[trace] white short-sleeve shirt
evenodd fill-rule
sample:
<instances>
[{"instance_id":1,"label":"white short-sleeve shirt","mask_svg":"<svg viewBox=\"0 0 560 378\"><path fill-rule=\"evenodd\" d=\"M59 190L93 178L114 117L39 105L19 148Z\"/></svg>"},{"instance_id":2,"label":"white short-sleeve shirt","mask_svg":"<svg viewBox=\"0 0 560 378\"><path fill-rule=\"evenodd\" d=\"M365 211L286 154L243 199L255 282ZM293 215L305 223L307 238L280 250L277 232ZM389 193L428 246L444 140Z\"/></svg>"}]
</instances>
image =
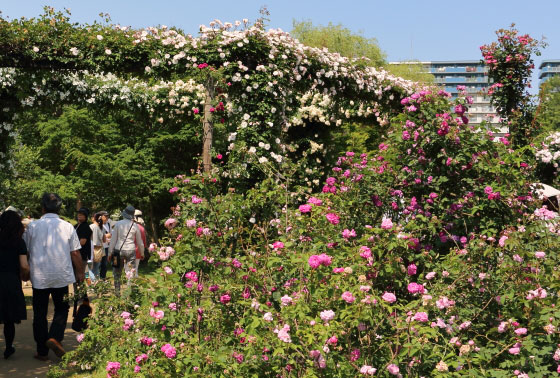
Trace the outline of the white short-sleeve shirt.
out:
<instances>
[{"instance_id":1,"label":"white short-sleeve shirt","mask_svg":"<svg viewBox=\"0 0 560 378\"><path fill-rule=\"evenodd\" d=\"M75 277L70 252L81 248L80 242L73 226L69 223L60 219L57 214L47 213L39 219L29 224L23 236L29 252L29 261L32 286L37 289L56 288L64 287L75 282Z\"/></svg>"}]
</instances>

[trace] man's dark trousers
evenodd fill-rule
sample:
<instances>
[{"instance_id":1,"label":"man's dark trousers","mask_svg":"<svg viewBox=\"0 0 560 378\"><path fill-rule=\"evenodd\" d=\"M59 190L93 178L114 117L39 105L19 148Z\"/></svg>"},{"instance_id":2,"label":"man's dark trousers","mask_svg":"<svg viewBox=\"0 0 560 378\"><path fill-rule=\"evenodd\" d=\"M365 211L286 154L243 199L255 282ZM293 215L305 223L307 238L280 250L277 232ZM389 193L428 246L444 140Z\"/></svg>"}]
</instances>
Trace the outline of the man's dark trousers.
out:
<instances>
[{"instance_id":1,"label":"man's dark trousers","mask_svg":"<svg viewBox=\"0 0 560 378\"><path fill-rule=\"evenodd\" d=\"M60 288L33 289L33 328L34 338L37 344L37 353L42 356L47 356L49 349L45 344L48 339L53 338L62 343L67 323L69 308L68 302L64 300L64 296L68 294L68 286ZM52 296L54 307L54 314L50 329L48 327L47 315L49 300L49 296Z\"/></svg>"}]
</instances>

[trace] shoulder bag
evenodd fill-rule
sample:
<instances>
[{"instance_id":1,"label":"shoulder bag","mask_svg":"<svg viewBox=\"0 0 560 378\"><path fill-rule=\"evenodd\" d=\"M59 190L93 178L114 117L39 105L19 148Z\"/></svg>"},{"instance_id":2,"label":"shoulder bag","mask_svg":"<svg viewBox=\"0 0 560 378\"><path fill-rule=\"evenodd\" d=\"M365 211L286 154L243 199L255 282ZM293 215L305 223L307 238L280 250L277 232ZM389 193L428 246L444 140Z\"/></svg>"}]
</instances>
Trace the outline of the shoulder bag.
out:
<instances>
[{"instance_id":1,"label":"shoulder bag","mask_svg":"<svg viewBox=\"0 0 560 378\"><path fill-rule=\"evenodd\" d=\"M129 234L134 225L134 221L131 220L132 223L119 249L114 249L112 255L112 265L113 267L118 269L120 268L122 263L120 253Z\"/></svg>"}]
</instances>

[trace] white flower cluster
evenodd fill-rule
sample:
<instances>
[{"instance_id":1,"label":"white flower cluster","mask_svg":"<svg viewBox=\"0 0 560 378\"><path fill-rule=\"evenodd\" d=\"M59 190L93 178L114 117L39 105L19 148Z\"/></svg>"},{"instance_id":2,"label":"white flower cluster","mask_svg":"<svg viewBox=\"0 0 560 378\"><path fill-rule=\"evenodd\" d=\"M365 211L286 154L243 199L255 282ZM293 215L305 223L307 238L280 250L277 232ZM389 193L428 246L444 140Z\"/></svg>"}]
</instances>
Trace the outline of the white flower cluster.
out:
<instances>
[{"instance_id":1,"label":"white flower cluster","mask_svg":"<svg viewBox=\"0 0 560 378\"><path fill-rule=\"evenodd\" d=\"M542 149L536 152L536 158L542 162L547 164L552 163L555 168L558 168L558 162L560 158L560 132L555 132L550 135L546 137L542 145L543 147Z\"/></svg>"}]
</instances>

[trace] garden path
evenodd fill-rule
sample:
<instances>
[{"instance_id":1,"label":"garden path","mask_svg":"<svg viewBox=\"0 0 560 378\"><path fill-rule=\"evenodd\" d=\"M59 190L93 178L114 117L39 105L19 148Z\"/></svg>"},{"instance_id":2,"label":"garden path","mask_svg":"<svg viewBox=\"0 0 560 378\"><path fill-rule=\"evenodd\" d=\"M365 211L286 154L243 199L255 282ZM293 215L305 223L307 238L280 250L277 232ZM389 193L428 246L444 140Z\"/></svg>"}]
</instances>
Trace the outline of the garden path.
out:
<instances>
[{"instance_id":1,"label":"garden path","mask_svg":"<svg viewBox=\"0 0 560 378\"><path fill-rule=\"evenodd\" d=\"M14 343L17 352L6 361L0 353L0 378L26 378L45 377L50 365L55 364L60 361L51 351L49 354L49 361L45 362L37 360L33 357L35 353L35 343L33 337L32 324L33 314L31 306L32 288L23 286L27 304L27 319L16 326L16 335ZM72 308L70 311L63 345L67 351L73 350L78 344L76 338L77 333L71 329L72 315ZM53 310L54 306L51 299L48 312L49 325L52 318ZM2 331L0 334L0 351L3 353L5 345Z\"/></svg>"}]
</instances>

